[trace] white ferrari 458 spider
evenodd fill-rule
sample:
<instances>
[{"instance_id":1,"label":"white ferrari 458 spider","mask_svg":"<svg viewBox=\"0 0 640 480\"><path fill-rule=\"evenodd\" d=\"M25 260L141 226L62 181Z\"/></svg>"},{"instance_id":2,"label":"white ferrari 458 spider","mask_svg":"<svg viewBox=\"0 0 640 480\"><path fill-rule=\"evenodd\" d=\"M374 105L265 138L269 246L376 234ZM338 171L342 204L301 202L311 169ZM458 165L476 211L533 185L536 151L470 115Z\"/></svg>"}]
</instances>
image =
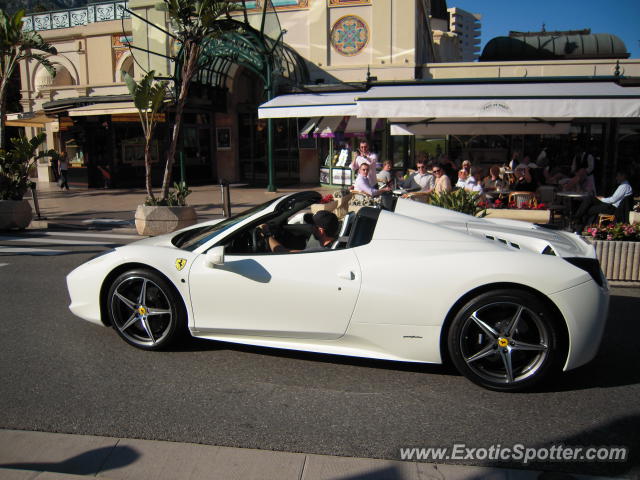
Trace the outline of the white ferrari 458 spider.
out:
<instances>
[{"instance_id":1,"label":"white ferrari 458 spider","mask_svg":"<svg viewBox=\"0 0 640 480\"><path fill-rule=\"evenodd\" d=\"M592 247L576 235L542 226L515 221L482 219L400 198L393 212L366 206L346 216L341 223L339 236L330 249L302 251L298 253L271 253L259 227L266 222L278 240L289 248L304 249L313 232L302 219L305 211L322 197L316 192L301 192L279 197L230 218L201 223L175 233L144 239L102 254L73 270L67 278L73 314L100 325L111 326L125 341L138 348L153 350L168 346L183 330L195 337L260 346L410 362L441 363L449 359L462 374L485 388L508 391L527 389L555 371L573 369L590 361L596 355L603 333L608 306L608 287Z\"/></svg>"}]
</instances>

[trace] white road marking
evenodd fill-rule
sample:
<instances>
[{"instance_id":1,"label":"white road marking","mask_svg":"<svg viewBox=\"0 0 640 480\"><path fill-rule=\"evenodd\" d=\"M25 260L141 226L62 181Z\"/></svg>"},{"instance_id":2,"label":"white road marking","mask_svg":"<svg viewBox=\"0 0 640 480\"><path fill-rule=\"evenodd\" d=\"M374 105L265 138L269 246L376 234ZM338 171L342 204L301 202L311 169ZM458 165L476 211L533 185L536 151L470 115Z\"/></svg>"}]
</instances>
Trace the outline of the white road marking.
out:
<instances>
[{"instance_id":1,"label":"white road marking","mask_svg":"<svg viewBox=\"0 0 640 480\"><path fill-rule=\"evenodd\" d=\"M0 254L20 254L43 255L59 255L71 252L67 250L58 250L38 248L32 248L12 247L0 246Z\"/></svg>"},{"instance_id":2,"label":"white road marking","mask_svg":"<svg viewBox=\"0 0 640 480\"><path fill-rule=\"evenodd\" d=\"M0 263L0 267L8 266L10 264L6 263Z\"/></svg>"},{"instance_id":3,"label":"white road marking","mask_svg":"<svg viewBox=\"0 0 640 480\"><path fill-rule=\"evenodd\" d=\"M10 241L15 242L36 243L51 244L74 245L109 245L115 242L100 242L85 240L70 240L62 239L40 238L27 238L15 237L1 236L0 241Z\"/></svg>"},{"instance_id":4,"label":"white road marking","mask_svg":"<svg viewBox=\"0 0 640 480\"><path fill-rule=\"evenodd\" d=\"M25 231L20 233L23 235L40 236L44 235L49 236L76 237L83 237L104 238L125 239L136 240L144 238L136 235L114 234L91 233L77 232L78 233L70 232L54 232L50 231L42 232Z\"/></svg>"}]
</instances>

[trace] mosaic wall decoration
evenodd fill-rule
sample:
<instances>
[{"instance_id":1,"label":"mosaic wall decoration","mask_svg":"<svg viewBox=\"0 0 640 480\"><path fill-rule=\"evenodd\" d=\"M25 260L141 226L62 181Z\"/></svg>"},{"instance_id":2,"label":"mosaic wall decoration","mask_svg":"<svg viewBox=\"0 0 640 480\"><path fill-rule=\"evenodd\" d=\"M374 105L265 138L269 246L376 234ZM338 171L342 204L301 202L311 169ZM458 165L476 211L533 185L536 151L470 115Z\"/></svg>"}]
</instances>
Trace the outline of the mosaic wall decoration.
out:
<instances>
[{"instance_id":1,"label":"mosaic wall decoration","mask_svg":"<svg viewBox=\"0 0 640 480\"><path fill-rule=\"evenodd\" d=\"M23 18L23 31L60 29L86 25L90 23L117 20L130 17L129 13L124 11L126 7L127 3L123 1L121 2L108 2L88 5L82 8L78 8L28 15Z\"/></svg>"},{"instance_id":2,"label":"mosaic wall decoration","mask_svg":"<svg viewBox=\"0 0 640 480\"><path fill-rule=\"evenodd\" d=\"M352 56L358 54L366 45L369 39L369 30L364 20L354 15L348 15L342 17L336 21L332 28L330 37L333 48L341 54L347 56Z\"/></svg>"},{"instance_id":3,"label":"mosaic wall decoration","mask_svg":"<svg viewBox=\"0 0 640 480\"><path fill-rule=\"evenodd\" d=\"M372 0L328 0L328 6L331 7L349 6L358 5L371 5Z\"/></svg>"},{"instance_id":4,"label":"mosaic wall decoration","mask_svg":"<svg viewBox=\"0 0 640 480\"><path fill-rule=\"evenodd\" d=\"M129 51L129 44L133 44L133 36L117 35L112 35L112 47L116 63L118 62L123 55Z\"/></svg>"}]
</instances>

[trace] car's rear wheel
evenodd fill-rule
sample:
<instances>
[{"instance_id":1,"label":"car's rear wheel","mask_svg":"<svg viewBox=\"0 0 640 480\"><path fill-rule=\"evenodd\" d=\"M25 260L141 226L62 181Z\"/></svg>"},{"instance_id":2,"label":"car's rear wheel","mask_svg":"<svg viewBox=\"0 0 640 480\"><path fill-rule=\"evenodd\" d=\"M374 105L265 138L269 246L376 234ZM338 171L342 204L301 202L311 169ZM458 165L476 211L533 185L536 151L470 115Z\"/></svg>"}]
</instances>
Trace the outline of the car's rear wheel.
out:
<instances>
[{"instance_id":1,"label":"car's rear wheel","mask_svg":"<svg viewBox=\"0 0 640 480\"><path fill-rule=\"evenodd\" d=\"M124 340L135 347L147 350L156 350L164 348L173 343L186 325L186 321L182 301L173 287L161 276L150 270L141 269L128 271L118 276L113 282L109 290L107 301L108 313L113 327Z\"/></svg>"},{"instance_id":2,"label":"car's rear wheel","mask_svg":"<svg viewBox=\"0 0 640 480\"><path fill-rule=\"evenodd\" d=\"M449 330L448 347L452 361L459 371L470 380L486 388L502 391L516 391L528 389L542 380L555 369L562 356L559 336L552 312L533 294L523 291L507 289L482 294L469 301L456 315Z\"/></svg>"}]
</instances>

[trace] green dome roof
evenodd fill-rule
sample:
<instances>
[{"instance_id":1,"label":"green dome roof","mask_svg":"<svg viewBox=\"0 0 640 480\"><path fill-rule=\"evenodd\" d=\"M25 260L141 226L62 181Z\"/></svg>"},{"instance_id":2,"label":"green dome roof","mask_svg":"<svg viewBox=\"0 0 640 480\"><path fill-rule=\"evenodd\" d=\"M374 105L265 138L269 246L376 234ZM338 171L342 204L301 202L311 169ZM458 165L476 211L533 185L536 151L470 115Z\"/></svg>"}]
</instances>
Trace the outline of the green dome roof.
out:
<instances>
[{"instance_id":1,"label":"green dome roof","mask_svg":"<svg viewBox=\"0 0 640 480\"><path fill-rule=\"evenodd\" d=\"M562 34L562 32L543 32L539 34L524 34L520 36L498 37L494 38L487 43L479 60L484 61L542 60L565 59L591 59L626 58L630 56L623 41L613 34Z\"/></svg>"}]
</instances>

